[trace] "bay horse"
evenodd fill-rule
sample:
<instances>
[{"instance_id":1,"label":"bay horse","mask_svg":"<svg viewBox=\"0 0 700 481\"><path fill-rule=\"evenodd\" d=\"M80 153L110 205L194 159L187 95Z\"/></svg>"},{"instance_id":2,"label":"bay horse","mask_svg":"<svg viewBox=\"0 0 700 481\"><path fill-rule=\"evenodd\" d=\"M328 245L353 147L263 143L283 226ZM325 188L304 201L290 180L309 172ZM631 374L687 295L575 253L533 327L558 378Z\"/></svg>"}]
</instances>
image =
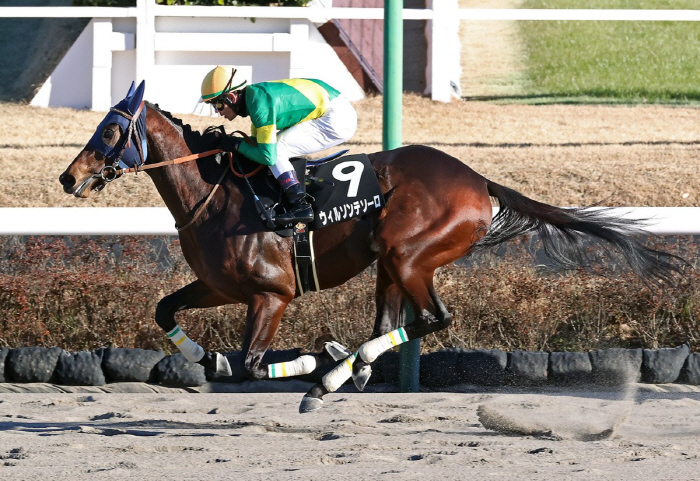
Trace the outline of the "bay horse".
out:
<instances>
[{"instance_id":1,"label":"bay horse","mask_svg":"<svg viewBox=\"0 0 700 481\"><path fill-rule=\"evenodd\" d=\"M590 264L590 240L619 255L635 273L650 284L672 284L680 270L672 255L647 247L636 238L640 222L614 216L604 209L560 208L538 202L487 179L456 158L428 146L414 145L368 154L386 202L384 209L316 231L314 241L318 281L322 290L341 285L376 262L376 315L371 337L353 353L337 345L320 354L306 355L288 363L265 365L261 361L279 327L286 306L301 293L295 278L292 240L267 230L242 179L224 172L228 167L211 156L147 171L178 226L188 226L178 232L183 255L198 279L158 301L154 321L170 336L175 331L178 346L188 359L216 372L231 372L225 357L217 353L205 352L179 329L174 316L178 311L240 303L248 305L243 345L244 368L250 380L311 373L329 354L340 363L304 396L299 412L318 410L325 394L335 391L352 376L361 390L371 373L370 364L394 346L449 327L452 319L435 290L432 279L437 268L462 258L478 248L494 246L525 233L537 233L553 263L567 269ZM105 118L95 133L109 148L142 141L145 166L185 157L216 147L221 139L219 132L199 133L156 106L128 98L126 107L115 111L130 117L128 125ZM117 159L88 143L58 178L65 192L84 199L116 178L114 167ZM414 309L415 321L403 327L401 313L404 300ZM134 137L136 118L145 119L145 140ZM492 197L498 201L499 211L492 219Z\"/></svg>"}]
</instances>

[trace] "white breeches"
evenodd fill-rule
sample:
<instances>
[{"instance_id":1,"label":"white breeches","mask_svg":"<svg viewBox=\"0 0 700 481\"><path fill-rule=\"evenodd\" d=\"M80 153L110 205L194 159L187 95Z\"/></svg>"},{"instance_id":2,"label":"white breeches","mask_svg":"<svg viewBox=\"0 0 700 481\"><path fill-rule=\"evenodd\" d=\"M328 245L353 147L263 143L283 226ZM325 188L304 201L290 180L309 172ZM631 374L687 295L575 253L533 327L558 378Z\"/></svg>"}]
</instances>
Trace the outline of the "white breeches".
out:
<instances>
[{"instance_id":1,"label":"white breeches","mask_svg":"<svg viewBox=\"0 0 700 481\"><path fill-rule=\"evenodd\" d=\"M300 123L279 133L277 137L277 156L276 163L270 168L275 178L293 169L289 158L316 153L340 144L350 139L355 133L357 126L357 113L348 100L341 95L331 101L327 112L319 118Z\"/></svg>"}]
</instances>

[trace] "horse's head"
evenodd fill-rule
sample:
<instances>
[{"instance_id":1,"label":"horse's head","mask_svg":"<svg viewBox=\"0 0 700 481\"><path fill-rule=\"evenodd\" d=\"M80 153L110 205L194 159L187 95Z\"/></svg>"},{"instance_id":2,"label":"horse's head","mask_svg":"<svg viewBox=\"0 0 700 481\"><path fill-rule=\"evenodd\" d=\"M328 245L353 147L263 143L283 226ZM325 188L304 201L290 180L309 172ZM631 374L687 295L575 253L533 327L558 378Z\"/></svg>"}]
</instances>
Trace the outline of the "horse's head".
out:
<instances>
[{"instance_id":1,"label":"horse's head","mask_svg":"<svg viewBox=\"0 0 700 481\"><path fill-rule=\"evenodd\" d=\"M146 109L143 99L145 85L143 81L135 90L133 81L126 97L112 108L100 124L87 144L59 178L65 192L78 197L87 198L92 190L99 191L107 184L119 176L119 170L143 165L147 157L146 136Z\"/></svg>"}]
</instances>

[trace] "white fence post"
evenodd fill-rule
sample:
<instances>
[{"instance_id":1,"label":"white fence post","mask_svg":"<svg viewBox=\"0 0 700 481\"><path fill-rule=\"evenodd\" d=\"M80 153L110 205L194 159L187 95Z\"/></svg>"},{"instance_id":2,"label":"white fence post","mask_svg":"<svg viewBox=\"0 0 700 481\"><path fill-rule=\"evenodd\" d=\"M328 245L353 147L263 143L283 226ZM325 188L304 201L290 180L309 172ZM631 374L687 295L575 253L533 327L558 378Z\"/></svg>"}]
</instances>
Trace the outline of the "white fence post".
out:
<instances>
[{"instance_id":1,"label":"white fence post","mask_svg":"<svg viewBox=\"0 0 700 481\"><path fill-rule=\"evenodd\" d=\"M309 53L308 47L310 30L309 21L305 19L290 19L290 33L292 40L292 44L290 52L290 78L303 77L303 72L307 65L307 60Z\"/></svg>"},{"instance_id":2,"label":"white fence post","mask_svg":"<svg viewBox=\"0 0 700 481\"><path fill-rule=\"evenodd\" d=\"M459 90L459 73L454 73L459 71L459 38L452 38L458 35L457 30L459 23L458 16L459 10L457 0L428 0L428 6L433 10L433 19L428 21L426 27L427 31L428 55L426 82L426 94L430 92L432 100L446 102L450 101L454 92Z\"/></svg>"},{"instance_id":3,"label":"white fence post","mask_svg":"<svg viewBox=\"0 0 700 481\"><path fill-rule=\"evenodd\" d=\"M92 77L91 110L109 110L112 104L111 97L112 52L110 47L111 43L110 39L113 32L112 27L112 19L108 18L94 18L91 23L92 32L93 36L92 41Z\"/></svg>"},{"instance_id":4,"label":"white fence post","mask_svg":"<svg viewBox=\"0 0 700 481\"><path fill-rule=\"evenodd\" d=\"M150 76L155 64L155 16L154 12L156 4L154 0L137 0L136 35L136 62L135 73L137 85L142 80L147 80ZM146 84L146 97L148 94L148 81Z\"/></svg>"}]
</instances>

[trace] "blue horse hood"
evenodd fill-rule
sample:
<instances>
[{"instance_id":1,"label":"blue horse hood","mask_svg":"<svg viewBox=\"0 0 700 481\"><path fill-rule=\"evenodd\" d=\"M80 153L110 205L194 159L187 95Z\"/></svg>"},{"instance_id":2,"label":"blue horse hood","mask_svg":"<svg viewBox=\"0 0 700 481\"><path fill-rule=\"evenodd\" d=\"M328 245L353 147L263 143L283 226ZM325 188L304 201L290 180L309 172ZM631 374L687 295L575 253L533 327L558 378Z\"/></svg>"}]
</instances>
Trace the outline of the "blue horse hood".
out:
<instances>
[{"instance_id":1,"label":"blue horse hood","mask_svg":"<svg viewBox=\"0 0 700 481\"><path fill-rule=\"evenodd\" d=\"M131 121L119 112L133 116L141 104L144 95L145 81L143 81L135 91L133 81L125 98L114 106L98 126L95 132L86 145L103 154L108 159L113 162L118 158L124 148L123 154L119 160L118 166L123 169L142 165L142 160L134 140L140 139L144 163L147 156L146 127L146 105L135 120L134 132L129 139L125 134L128 132ZM121 133L119 141L113 146L107 145L102 138L102 131L107 124L118 124ZM123 147L126 142L126 148Z\"/></svg>"}]
</instances>

